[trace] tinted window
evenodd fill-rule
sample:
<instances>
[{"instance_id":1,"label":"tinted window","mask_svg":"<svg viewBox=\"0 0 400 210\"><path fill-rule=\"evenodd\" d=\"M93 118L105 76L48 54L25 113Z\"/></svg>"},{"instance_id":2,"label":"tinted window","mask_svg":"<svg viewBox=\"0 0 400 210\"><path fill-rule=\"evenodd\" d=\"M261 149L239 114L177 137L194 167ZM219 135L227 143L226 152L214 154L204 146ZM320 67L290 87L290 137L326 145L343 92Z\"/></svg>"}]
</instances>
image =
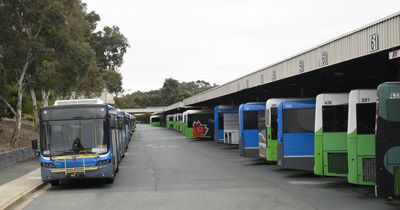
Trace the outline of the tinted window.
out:
<instances>
[{"instance_id":1,"label":"tinted window","mask_svg":"<svg viewBox=\"0 0 400 210\"><path fill-rule=\"evenodd\" d=\"M42 111L42 120L54 120L75 119L81 119L100 118L105 118L106 112L106 107L92 108L82 108L64 107L66 108L59 107L61 108L47 109Z\"/></svg>"},{"instance_id":2,"label":"tinted window","mask_svg":"<svg viewBox=\"0 0 400 210\"><path fill-rule=\"evenodd\" d=\"M243 112L243 129L248 130L257 130L258 128L258 112L256 111L247 111Z\"/></svg>"},{"instance_id":3,"label":"tinted window","mask_svg":"<svg viewBox=\"0 0 400 210\"><path fill-rule=\"evenodd\" d=\"M152 118L152 122L160 122L160 118Z\"/></svg>"},{"instance_id":4,"label":"tinted window","mask_svg":"<svg viewBox=\"0 0 400 210\"><path fill-rule=\"evenodd\" d=\"M364 103L362 104L357 104L356 106L357 132L359 134L375 134L375 121L376 107L376 103Z\"/></svg>"},{"instance_id":5,"label":"tinted window","mask_svg":"<svg viewBox=\"0 0 400 210\"><path fill-rule=\"evenodd\" d=\"M218 129L220 130L224 129L223 114L224 113L218 113Z\"/></svg>"},{"instance_id":6,"label":"tinted window","mask_svg":"<svg viewBox=\"0 0 400 210\"><path fill-rule=\"evenodd\" d=\"M315 109L313 108L307 108L303 109L284 109L283 112L283 122L284 132L287 133L297 133L310 132L314 132L315 113Z\"/></svg>"},{"instance_id":7,"label":"tinted window","mask_svg":"<svg viewBox=\"0 0 400 210\"><path fill-rule=\"evenodd\" d=\"M396 100L390 99L388 100L387 101L387 117L390 122L400 122L400 100Z\"/></svg>"},{"instance_id":8,"label":"tinted window","mask_svg":"<svg viewBox=\"0 0 400 210\"><path fill-rule=\"evenodd\" d=\"M273 139L277 139L277 126L278 128L277 121L278 117L277 116L277 108L272 108L270 109L271 115L271 138Z\"/></svg>"},{"instance_id":9,"label":"tinted window","mask_svg":"<svg viewBox=\"0 0 400 210\"><path fill-rule=\"evenodd\" d=\"M188 120L187 124L188 122L187 126L190 128L192 128L193 123L194 119L193 115L191 114L186 115L188 116Z\"/></svg>"},{"instance_id":10,"label":"tinted window","mask_svg":"<svg viewBox=\"0 0 400 210\"><path fill-rule=\"evenodd\" d=\"M323 118L323 131L326 132L347 132L348 111L348 105L337 105L333 106L322 106Z\"/></svg>"}]
</instances>

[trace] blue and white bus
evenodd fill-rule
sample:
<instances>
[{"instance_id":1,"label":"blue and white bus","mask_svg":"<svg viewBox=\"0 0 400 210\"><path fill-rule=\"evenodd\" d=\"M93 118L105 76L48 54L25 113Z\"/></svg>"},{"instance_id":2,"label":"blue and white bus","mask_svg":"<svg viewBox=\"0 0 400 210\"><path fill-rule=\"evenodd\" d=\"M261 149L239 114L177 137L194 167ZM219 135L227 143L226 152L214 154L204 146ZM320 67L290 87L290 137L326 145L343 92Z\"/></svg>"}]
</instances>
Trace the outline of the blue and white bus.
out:
<instances>
[{"instance_id":1,"label":"blue and white bus","mask_svg":"<svg viewBox=\"0 0 400 210\"><path fill-rule=\"evenodd\" d=\"M108 183L112 183L123 155L126 150L127 141L125 133L125 121L122 113L98 99L84 99L80 100L70 100L56 101L54 106L46 107L42 108L39 113L40 121L40 155L39 159L41 164L41 179L45 182L50 182L52 186L58 186L61 180L100 178L104 180Z\"/></svg>"},{"instance_id":2,"label":"blue and white bus","mask_svg":"<svg viewBox=\"0 0 400 210\"><path fill-rule=\"evenodd\" d=\"M315 116L315 108L316 100L298 100L296 101L284 101L279 104L278 109L278 148L277 165L283 168L306 170L313 171L314 165L314 138Z\"/></svg>"},{"instance_id":3,"label":"blue and white bus","mask_svg":"<svg viewBox=\"0 0 400 210\"><path fill-rule=\"evenodd\" d=\"M240 105L239 110L239 126L240 132L239 151L239 155L250 158L259 158L259 138L265 138L265 102L261 102L259 103L248 103Z\"/></svg>"},{"instance_id":4,"label":"blue and white bus","mask_svg":"<svg viewBox=\"0 0 400 210\"><path fill-rule=\"evenodd\" d=\"M238 108L234 106L223 105L219 105L214 108L214 133L215 131L214 139L216 143L237 144L239 143L239 123Z\"/></svg>"}]
</instances>

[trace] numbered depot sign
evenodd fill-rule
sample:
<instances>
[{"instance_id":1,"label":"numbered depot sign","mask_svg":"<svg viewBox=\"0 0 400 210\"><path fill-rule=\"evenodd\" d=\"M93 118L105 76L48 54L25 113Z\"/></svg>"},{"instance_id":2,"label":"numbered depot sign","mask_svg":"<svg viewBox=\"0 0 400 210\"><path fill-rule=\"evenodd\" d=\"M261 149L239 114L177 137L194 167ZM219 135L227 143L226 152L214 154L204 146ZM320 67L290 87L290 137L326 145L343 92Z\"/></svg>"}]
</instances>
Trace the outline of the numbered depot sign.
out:
<instances>
[{"instance_id":1,"label":"numbered depot sign","mask_svg":"<svg viewBox=\"0 0 400 210\"><path fill-rule=\"evenodd\" d=\"M272 81L275 81L276 79L276 70L273 70L272 73Z\"/></svg>"},{"instance_id":2,"label":"numbered depot sign","mask_svg":"<svg viewBox=\"0 0 400 210\"><path fill-rule=\"evenodd\" d=\"M400 57L400 49L396 50L389 52L389 59L393 59L398 58Z\"/></svg>"},{"instance_id":3,"label":"numbered depot sign","mask_svg":"<svg viewBox=\"0 0 400 210\"><path fill-rule=\"evenodd\" d=\"M379 38L377 33L375 34L370 35L369 40L369 51L371 52L375 51L379 49Z\"/></svg>"},{"instance_id":4,"label":"numbered depot sign","mask_svg":"<svg viewBox=\"0 0 400 210\"><path fill-rule=\"evenodd\" d=\"M321 56L322 66L328 65L328 53L329 52L325 51L323 52L322 53L322 58Z\"/></svg>"},{"instance_id":5,"label":"numbered depot sign","mask_svg":"<svg viewBox=\"0 0 400 210\"><path fill-rule=\"evenodd\" d=\"M304 72L304 62L305 61L301 60L299 62L299 72L302 73Z\"/></svg>"}]
</instances>

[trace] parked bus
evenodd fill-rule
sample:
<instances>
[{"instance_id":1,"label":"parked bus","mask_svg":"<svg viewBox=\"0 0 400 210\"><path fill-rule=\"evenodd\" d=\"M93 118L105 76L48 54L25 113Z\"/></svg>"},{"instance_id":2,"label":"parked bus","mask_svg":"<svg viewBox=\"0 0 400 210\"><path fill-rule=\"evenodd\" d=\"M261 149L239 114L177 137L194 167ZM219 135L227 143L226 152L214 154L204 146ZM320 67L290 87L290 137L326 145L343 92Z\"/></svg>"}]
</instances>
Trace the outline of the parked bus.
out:
<instances>
[{"instance_id":1,"label":"parked bus","mask_svg":"<svg viewBox=\"0 0 400 210\"><path fill-rule=\"evenodd\" d=\"M219 105L214 108L214 134L215 132L214 138L215 142L219 143L234 144L238 144L239 142L239 121L238 108L234 106Z\"/></svg>"},{"instance_id":2,"label":"parked bus","mask_svg":"<svg viewBox=\"0 0 400 210\"><path fill-rule=\"evenodd\" d=\"M166 127L170 129L173 129L173 125L174 117L172 114L170 114L166 116Z\"/></svg>"},{"instance_id":3,"label":"parked bus","mask_svg":"<svg viewBox=\"0 0 400 210\"><path fill-rule=\"evenodd\" d=\"M314 155L315 153L314 166L314 173L318 175L331 176L341 176L343 177L347 176L348 169L347 146L347 135L348 113L348 103L349 95L346 93L325 93L319 94L316 98L315 129L315 148Z\"/></svg>"},{"instance_id":4,"label":"parked bus","mask_svg":"<svg viewBox=\"0 0 400 210\"><path fill-rule=\"evenodd\" d=\"M283 168L313 171L314 163L314 140L315 104L315 100L299 100L297 101L283 101L278 106L278 148L277 165Z\"/></svg>"},{"instance_id":5,"label":"parked bus","mask_svg":"<svg viewBox=\"0 0 400 210\"><path fill-rule=\"evenodd\" d=\"M378 101L376 133L376 190L377 196L384 198L393 197L400 198L400 118L400 82L386 82L378 86Z\"/></svg>"},{"instance_id":6,"label":"parked bus","mask_svg":"<svg viewBox=\"0 0 400 210\"><path fill-rule=\"evenodd\" d=\"M109 183L113 182L122 156L120 151L123 151L122 138L122 132L124 128L124 118L119 115L117 110L98 99L92 100L85 100L68 100L56 101L54 106L45 107L40 109L40 149L41 177L42 181L49 182L54 186L58 185L61 180L100 178Z\"/></svg>"},{"instance_id":7,"label":"parked bus","mask_svg":"<svg viewBox=\"0 0 400 210\"><path fill-rule=\"evenodd\" d=\"M259 138L265 138L265 102L261 102L259 103L248 103L240 105L239 110L239 127L240 131L239 150L239 155L250 158L259 158Z\"/></svg>"},{"instance_id":8,"label":"parked bus","mask_svg":"<svg viewBox=\"0 0 400 210\"><path fill-rule=\"evenodd\" d=\"M184 112L184 125L183 125L185 130L184 132L186 137L190 138L191 137L196 137L203 138L212 139L214 134L214 114L212 111L204 110L188 110Z\"/></svg>"},{"instance_id":9,"label":"parked bus","mask_svg":"<svg viewBox=\"0 0 400 210\"><path fill-rule=\"evenodd\" d=\"M265 117L266 137L266 141L264 142L260 142L259 145L260 149L259 154L260 157L265 157L267 161L271 161L276 162L277 160L277 156L278 122L278 117L277 110L279 103L284 102L282 101L299 100L308 100L310 99L294 98L272 98L267 100L266 105Z\"/></svg>"},{"instance_id":10,"label":"parked bus","mask_svg":"<svg viewBox=\"0 0 400 210\"><path fill-rule=\"evenodd\" d=\"M375 183L376 170L375 163L376 162L375 155L375 132L377 91L377 89L358 89L356 90L352 90L349 95L349 107L348 122L347 137L348 159L348 182L351 183L361 185L374 185Z\"/></svg>"},{"instance_id":11,"label":"parked bus","mask_svg":"<svg viewBox=\"0 0 400 210\"><path fill-rule=\"evenodd\" d=\"M183 132L182 132L185 137L189 138L193 137L193 131L192 124L189 124L189 120L188 115L191 114L196 113L201 111L199 110L188 110L184 112L183 113Z\"/></svg>"},{"instance_id":12,"label":"parked bus","mask_svg":"<svg viewBox=\"0 0 400 210\"><path fill-rule=\"evenodd\" d=\"M152 115L154 116L150 116L150 125L155 126L160 126L160 116L158 115Z\"/></svg>"}]
</instances>

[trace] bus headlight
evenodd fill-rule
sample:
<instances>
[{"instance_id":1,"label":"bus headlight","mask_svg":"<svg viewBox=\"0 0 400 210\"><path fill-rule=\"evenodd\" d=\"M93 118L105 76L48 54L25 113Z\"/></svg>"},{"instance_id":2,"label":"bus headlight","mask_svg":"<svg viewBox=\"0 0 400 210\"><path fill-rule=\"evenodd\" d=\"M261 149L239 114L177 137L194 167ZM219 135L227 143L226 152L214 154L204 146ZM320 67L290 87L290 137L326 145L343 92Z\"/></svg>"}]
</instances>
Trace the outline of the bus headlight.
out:
<instances>
[{"instance_id":1,"label":"bus headlight","mask_svg":"<svg viewBox=\"0 0 400 210\"><path fill-rule=\"evenodd\" d=\"M54 168L55 166L51 163L41 163L41 166L47 168Z\"/></svg>"},{"instance_id":2,"label":"bus headlight","mask_svg":"<svg viewBox=\"0 0 400 210\"><path fill-rule=\"evenodd\" d=\"M97 165L101 166L99 165L105 165L111 163L111 159L105 159L107 160L102 160L98 161Z\"/></svg>"}]
</instances>

